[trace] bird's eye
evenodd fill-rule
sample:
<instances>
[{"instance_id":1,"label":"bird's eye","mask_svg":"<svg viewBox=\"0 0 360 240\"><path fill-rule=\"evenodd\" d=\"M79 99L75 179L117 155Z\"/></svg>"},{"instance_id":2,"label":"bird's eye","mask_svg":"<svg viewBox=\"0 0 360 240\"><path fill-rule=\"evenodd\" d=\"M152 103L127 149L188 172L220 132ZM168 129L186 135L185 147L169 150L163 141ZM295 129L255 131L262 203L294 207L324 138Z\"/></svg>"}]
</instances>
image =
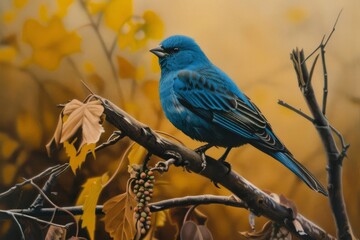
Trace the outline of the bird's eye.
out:
<instances>
[{"instance_id":1,"label":"bird's eye","mask_svg":"<svg viewBox=\"0 0 360 240\"><path fill-rule=\"evenodd\" d=\"M174 48L170 48L166 51L170 54L173 54L178 52L179 50L179 48L175 47Z\"/></svg>"}]
</instances>

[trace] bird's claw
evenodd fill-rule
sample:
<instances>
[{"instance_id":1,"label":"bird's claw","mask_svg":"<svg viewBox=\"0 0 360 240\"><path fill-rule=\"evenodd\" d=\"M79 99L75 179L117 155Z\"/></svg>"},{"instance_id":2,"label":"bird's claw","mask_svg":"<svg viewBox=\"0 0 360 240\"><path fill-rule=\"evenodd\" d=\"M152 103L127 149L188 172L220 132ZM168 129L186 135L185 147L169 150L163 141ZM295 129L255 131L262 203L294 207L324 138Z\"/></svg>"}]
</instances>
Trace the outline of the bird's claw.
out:
<instances>
[{"instance_id":1,"label":"bird's claw","mask_svg":"<svg viewBox=\"0 0 360 240\"><path fill-rule=\"evenodd\" d=\"M202 168L200 172L199 173L203 172L205 169L207 165L205 153L203 152L200 154L202 162L201 164L201 168Z\"/></svg>"},{"instance_id":2,"label":"bird's claw","mask_svg":"<svg viewBox=\"0 0 360 240\"><path fill-rule=\"evenodd\" d=\"M220 160L221 163L226 167L227 167L228 171L226 172L226 176L227 175L231 172L232 168L230 163L225 161Z\"/></svg>"}]
</instances>

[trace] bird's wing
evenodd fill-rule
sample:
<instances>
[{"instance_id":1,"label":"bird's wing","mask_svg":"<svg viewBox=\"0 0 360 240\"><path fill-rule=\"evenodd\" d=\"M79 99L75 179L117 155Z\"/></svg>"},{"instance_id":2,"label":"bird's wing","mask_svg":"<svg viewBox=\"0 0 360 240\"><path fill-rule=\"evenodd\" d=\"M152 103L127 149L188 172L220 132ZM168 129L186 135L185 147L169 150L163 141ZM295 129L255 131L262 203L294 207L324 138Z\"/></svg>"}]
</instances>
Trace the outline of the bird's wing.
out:
<instances>
[{"instance_id":1,"label":"bird's wing","mask_svg":"<svg viewBox=\"0 0 360 240\"><path fill-rule=\"evenodd\" d=\"M197 72L188 70L183 70L178 73L174 83L174 91L181 104L201 117L206 119L228 130L237 134L243 138L248 139L249 142L258 144L266 149L280 151L287 151L285 147L273 133L270 125L256 106L245 95L241 97L229 90L229 86L224 84L230 79L223 79L228 76L223 76L216 69L212 70L207 69L206 71L201 71Z\"/></svg>"}]
</instances>

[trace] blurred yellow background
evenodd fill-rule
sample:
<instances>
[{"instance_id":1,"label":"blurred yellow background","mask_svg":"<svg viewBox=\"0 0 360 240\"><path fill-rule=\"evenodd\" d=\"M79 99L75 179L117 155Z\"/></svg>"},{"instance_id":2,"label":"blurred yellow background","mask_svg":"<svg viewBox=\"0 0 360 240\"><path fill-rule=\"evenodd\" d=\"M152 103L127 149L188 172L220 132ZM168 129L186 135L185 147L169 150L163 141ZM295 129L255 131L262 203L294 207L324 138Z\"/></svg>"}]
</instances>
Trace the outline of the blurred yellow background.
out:
<instances>
[{"instance_id":1,"label":"blurred yellow background","mask_svg":"<svg viewBox=\"0 0 360 240\"><path fill-rule=\"evenodd\" d=\"M60 110L55 106L74 98L83 99L89 92L80 84L82 79L97 93L119 105L138 119L153 128L170 133L193 149L201 144L193 141L174 128L163 116L158 98L157 87L160 74L156 59L148 51L166 37L176 34L184 34L194 38L214 64L224 70L257 105L270 122L277 134L292 152L320 181L326 185L326 159L320 140L314 127L303 118L277 104L277 100L281 99L294 106L308 112L299 89L289 54L294 47L304 48L307 55L318 46L324 34L329 34L340 10L344 9L335 32L326 49L326 56L329 79L329 91L327 116L334 127L340 131L351 146L343 165L344 192L350 219L356 235L360 237L360 183L358 185L360 144L360 33L358 25L360 21L360 2L356 0L335 1L257 1L233 0L224 1L208 0L151 0L52 0L6 0L0 2L0 190L3 191L25 178L29 178L49 166L66 161L66 157L63 153L51 159L47 157L44 146L53 134ZM289 171L269 157L250 146L245 146L231 151L229 160L236 171L260 188L283 194L293 200L301 213L332 234L336 233L330 208L326 198L310 190ZM60 205L70 205L75 203L80 188L87 177L98 176L115 169L121 154L128 145L127 140L98 154L96 160L89 158L77 176L70 174L59 179L57 187L59 194L54 200ZM170 172L159 177L156 200L173 197L208 193L226 195L231 194L224 189L217 189L207 179L173 168ZM208 225L216 239L237 239L239 231L249 230L247 211L223 206L201 206L200 210L209 216ZM0 201L0 208L28 207L29 197L33 197L37 192L31 192L20 197L14 196ZM123 175L103 193L100 203L124 190L127 176L125 168ZM319 61L313 81L320 102L322 97L323 79ZM1 228L1 236L10 236L8 231L18 231L4 223ZM214 156L221 156L221 149L208 152ZM261 228L264 219L258 219L256 228ZM96 236L104 238L99 229ZM98 229L103 227L99 221Z\"/></svg>"}]
</instances>

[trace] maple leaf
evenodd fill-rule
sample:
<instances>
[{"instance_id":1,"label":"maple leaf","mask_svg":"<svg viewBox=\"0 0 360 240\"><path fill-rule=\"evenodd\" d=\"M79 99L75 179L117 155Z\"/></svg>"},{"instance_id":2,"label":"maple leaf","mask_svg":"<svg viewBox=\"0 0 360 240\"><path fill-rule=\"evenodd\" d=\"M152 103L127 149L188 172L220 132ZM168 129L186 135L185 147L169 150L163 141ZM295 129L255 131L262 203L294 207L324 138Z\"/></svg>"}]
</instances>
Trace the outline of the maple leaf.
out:
<instances>
[{"instance_id":1,"label":"maple leaf","mask_svg":"<svg viewBox=\"0 0 360 240\"><path fill-rule=\"evenodd\" d=\"M99 140L101 133L105 131L100 123L100 117L103 113L104 109L100 102L101 101L91 101L84 103L75 99L70 102L66 104L63 110L63 115L68 115L67 120L63 123L61 135L60 143L62 143L73 137L76 132L81 128L82 132L82 137L79 149L85 144L95 143Z\"/></svg>"},{"instance_id":2,"label":"maple leaf","mask_svg":"<svg viewBox=\"0 0 360 240\"><path fill-rule=\"evenodd\" d=\"M105 214L104 220L105 224L105 228L106 230L114 240L124 240L133 239L135 235L135 224L133 214L134 214L133 210L137 203L133 197L127 192L116 196L108 200L104 205L103 210Z\"/></svg>"},{"instance_id":3,"label":"maple leaf","mask_svg":"<svg viewBox=\"0 0 360 240\"><path fill-rule=\"evenodd\" d=\"M89 178L83 186L82 185L83 189L78 198L76 204L79 205L83 205L83 213L81 217L82 221L82 227L87 229L89 233L90 239L94 239L95 225L96 214L95 213L96 206L98 199L103 187L102 186L107 182L109 178L107 174L102 175L104 176L99 177Z\"/></svg>"}]
</instances>

